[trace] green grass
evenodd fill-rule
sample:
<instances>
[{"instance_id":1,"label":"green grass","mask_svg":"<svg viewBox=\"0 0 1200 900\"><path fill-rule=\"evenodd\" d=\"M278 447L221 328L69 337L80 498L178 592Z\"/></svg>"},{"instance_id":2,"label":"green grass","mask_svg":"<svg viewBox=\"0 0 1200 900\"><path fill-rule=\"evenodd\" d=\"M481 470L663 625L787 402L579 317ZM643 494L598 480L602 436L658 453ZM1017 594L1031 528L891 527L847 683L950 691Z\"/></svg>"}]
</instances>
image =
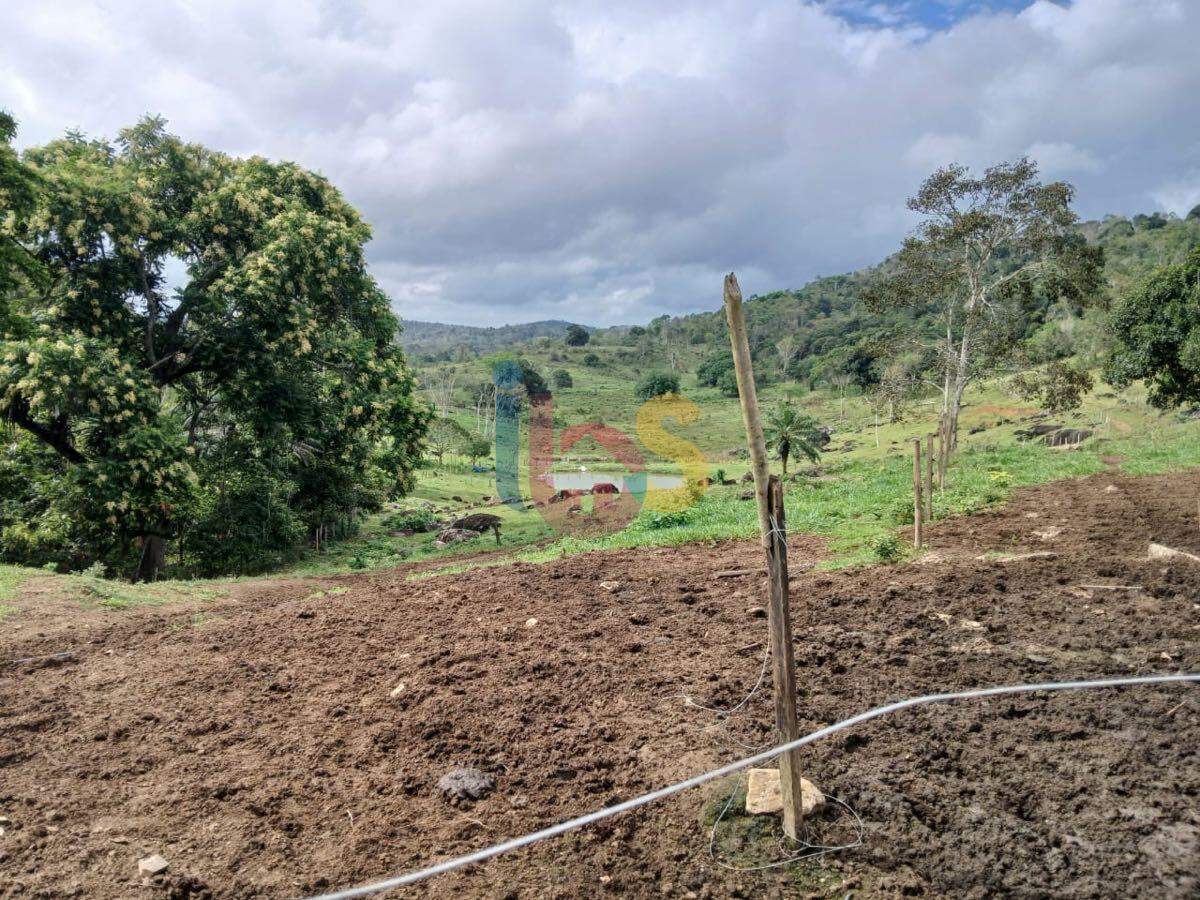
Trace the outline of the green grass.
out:
<instances>
[{"instance_id":1,"label":"green grass","mask_svg":"<svg viewBox=\"0 0 1200 900\"><path fill-rule=\"evenodd\" d=\"M961 417L960 452L955 456L946 491L935 495L934 519L966 514L1003 500L1013 488L1105 471L1104 457L1123 456L1122 469L1131 474L1154 474L1200 465L1200 423L1148 408L1140 387L1119 393L1100 384L1077 412L1053 419L1065 426L1091 428L1097 435L1077 451L1064 451L1018 440L1016 434L1038 410L1013 400L1000 380L973 387ZM911 523L911 445L935 426L936 398L915 404L899 423L877 423L863 397L838 398L825 391L801 392L795 386L774 385L761 393L766 408L792 392L801 406L834 428L833 439L822 458L822 477L787 485L788 529L826 537L833 555L826 565L843 566L903 559L912 549L896 539L900 527ZM757 519L753 502L739 500L740 487L713 487L699 504L669 517L644 513L619 533L596 536L558 536L535 510L488 508L504 518L502 554L482 560L461 559L495 547L488 538L443 549L432 546L436 536L388 537L379 526L386 516L369 521L359 538L332 547L319 558L307 557L292 573L319 574L387 566L405 562L446 560L446 565L410 576L417 579L521 561L543 562L583 552L756 537ZM637 405L627 383L615 375L579 367L574 388L556 393L556 427L599 418L632 434ZM748 470L745 460L730 457L744 441L737 401L706 389L686 392L700 406L700 422L683 428L666 421L668 431L693 439L708 458L710 475L720 468L732 479ZM442 517L466 514L495 491L494 475L451 471L424 470L413 501L432 503L445 510L456 495L464 501ZM593 471L613 470L612 461L583 449L558 461L563 469L585 464ZM673 471L673 463L651 459L651 470Z\"/></svg>"},{"instance_id":2,"label":"green grass","mask_svg":"<svg viewBox=\"0 0 1200 900\"><path fill-rule=\"evenodd\" d=\"M123 609L139 606L154 606L185 601L206 601L226 595L228 591L206 581L163 581L150 584L136 584L104 578L89 572L85 573L62 575L42 570L0 564L0 621L19 613L19 608L3 601L17 600L21 586L33 578L48 579L50 591L85 605L116 609Z\"/></svg>"},{"instance_id":3,"label":"green grass","mask_svg":"<svg viewBox=\"0 0 1200 900\"><path fill-rule=\"evenodd\" d=\"M826 866L827 860L819 857L804 859L785 865L779 865L789 855L789 846L777 815L753 815L745 812L746 784L744 776L736 776L721 783L720 790L712 793L701 809L700 823L706 835L712 835L712 848L717 858L727 866L748 870L766 866L778 866L780 872L786 873L797 896L850 896L844 893L834 893L845 877ZM846 829L841 840L849 839L852 833Z\"/></svg>"},{"instance_id":4,"label":"green grass","mask_svg":"<svg viewBox=\"0 0 1200 900\"><path fill-rule=\"evenodd\" d=\"M33 574L33 570L11 565L0 564L0 602L15 599L21 586L28 577ZM9 607L10 610L15 608Z\"/></svg>"},{"instance_id":5,"label":"green grass","mask_svg":"<svg viewBox=\"0 0 1200 900\"><path fill-rule=\"evenodd\" d=\"M880 550L901 527L912 522L911 460L896 456L878 461L851 460L832 467L825 477L788 484L784 500L788 530L826 537L833 555L824 566L841 567L879 562ZM755 501L740 499L741 487L712 488L698 504L674 514L643 513L621 532L595 537L565 536L547 545L499 559L459 564L423 574L451 574L482 566L501 565L511 561L542 562L586 552L753 538L759 534ZM934 519L970 513L1002 501L1013 488L1102 472L1106 467L1096 452L1059 452L1036 444L972 448L956 456L945 491L935 494Z\"/></svg>"},{"instance_id":6,"label":"green grass","mask_svg":"<svg viewBox=\"0 0 1200 900\"><path fill-rule=\"evenodd\" d=\"M87 574L72 574L58 577L68 595L86 604L112 609L123 609L139 606L155 606L184 601L209 601L228 594L226 590L214 587L212 583L200 581L162 581L149 584L136 584L103 578Z\"/></svg>"},{"instance_id":7,"label":"green grass","mask_svg":"<svg viewBox=\"0 0 1200 900\"><path fill-rule=\"evenodd\" d=\"M443 474L424 479L414 496L400 505L401 509L411 508L420 503L433 503L438 516L444 522L478 511L493 513L501 518L501 543L497 545L491 532L469 543L436 547L437 531L405 535L393 534L386 521L398 511L391 508L367 519L356 537L328 545L320 553L309 551L296 563L274 575L310 577L386 568L408 563L457 557L467 553L518 548L554 538L554 531L542 518L522 509L515 510L505 506L485 506L481 497L495 493L494 476L482 474ZM453 496L463 497L462 503L451 500Z\"/></svg>"}]
</instances>

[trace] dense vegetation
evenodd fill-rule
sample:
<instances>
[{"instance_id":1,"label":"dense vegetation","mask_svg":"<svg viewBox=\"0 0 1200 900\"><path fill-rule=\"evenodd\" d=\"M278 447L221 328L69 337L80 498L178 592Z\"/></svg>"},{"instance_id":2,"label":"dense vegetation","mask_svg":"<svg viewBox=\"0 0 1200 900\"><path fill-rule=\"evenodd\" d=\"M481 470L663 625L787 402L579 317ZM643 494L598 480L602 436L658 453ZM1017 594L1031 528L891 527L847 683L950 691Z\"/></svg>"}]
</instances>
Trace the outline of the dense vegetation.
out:
<instances>
[{"instance_id":1,"label":"dense vegetation","mask_svg":"<svg viewBox=\"0 0 1200 900\"><path fill-rule=\"evenodd\" d=\"M1122 299L1113 310L1112 329L1118 347L1107 362L1106 375L1114 385L1125 386L1140 378L1148 381L1150 402L1165 408L1186 403L1200 403L1200 246L1192 250L1186 262L1162 268Z\"/></svg>"},{"instance_id":2,"label":"dense vegetation","mask_svg":"<svg viewBox=\"0 0 1200 900\"><path fill-rule=\"evenodd\" d=\"M399 343L416 358L426 362L442 360L460 359L466 355L481 355L505 350L515 345L541 337L560 338L566 336L570 322L554 320L490 327L453 325L415 320L405 320L403 330L399 336Z\"/></svg>"},{"instance_id":3,"label":"dense vegetation","mask_svg":"<svg viewBox=\"0 0 1200 900\"><path fill-rule=\"evenodd\" d=\"M168 562L185 573L212 574L262 569L321 531L352 529L358 510L371 509L411 485L428 414L395 337L399 324L363 262L369 229L329 182L290 163L233 159L169 135L160 119L146 119L111 143L74 134L19 156L10 148L14 125L0 119L0 199L6 214L0 226L0 419L0 556L11 561L76 569L99 563L113 572L154 579Z\"/></svg>"}]
</instances>

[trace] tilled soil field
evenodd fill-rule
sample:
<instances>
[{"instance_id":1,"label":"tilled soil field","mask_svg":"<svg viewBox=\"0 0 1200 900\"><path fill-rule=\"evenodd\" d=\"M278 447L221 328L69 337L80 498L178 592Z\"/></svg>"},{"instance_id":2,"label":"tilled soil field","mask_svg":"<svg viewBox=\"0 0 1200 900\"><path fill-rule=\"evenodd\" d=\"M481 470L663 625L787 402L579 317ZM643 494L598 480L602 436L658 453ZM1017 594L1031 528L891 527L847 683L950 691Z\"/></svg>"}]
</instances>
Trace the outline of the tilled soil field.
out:
<instances>
[{"instance_id":1,"label":"tilled soil field","mask_svg":"<svg viewBox=\"0 0 1200 900\"><path fill-rule=\"evenodd\" d=\"M757 680L763 657L762 581L757 544L726 544L576 557L544 566L519 565L409 582L404 571L236 589L234 597L206 605L85 613L66 603L12 618L0 633L0 897L295 897L386 876L535 829L706 769L770 738L770 688L760 690L725 729L708 709L736 705ZM743 874L714 864L704 817L727 796L728 784L697 790L412 890L438 897L775 896L816 891L837 895L1195 897L1200 891L1200 689L1174 686L971 701L898 713L816 744L805 755L805 774L855 810L865 825L865 846L822 861L826 881L804 881L783 868ZM1138 479L1106 475L1022 491L1000 510L932 526L933 552L920 562L837 573L801 568L822 554L820 542L798 535L790 540L801 726L805 731L905 696L996 684L1200 670L1200 563L1146 559L1148 539L1200 553L1200 473ZM438 778L457 765L490 772L496 790L473 805L452 806L437 791ZM153 852L169 859L167 874L143 881L136 860Z\"/></svg>"}]
</instances>

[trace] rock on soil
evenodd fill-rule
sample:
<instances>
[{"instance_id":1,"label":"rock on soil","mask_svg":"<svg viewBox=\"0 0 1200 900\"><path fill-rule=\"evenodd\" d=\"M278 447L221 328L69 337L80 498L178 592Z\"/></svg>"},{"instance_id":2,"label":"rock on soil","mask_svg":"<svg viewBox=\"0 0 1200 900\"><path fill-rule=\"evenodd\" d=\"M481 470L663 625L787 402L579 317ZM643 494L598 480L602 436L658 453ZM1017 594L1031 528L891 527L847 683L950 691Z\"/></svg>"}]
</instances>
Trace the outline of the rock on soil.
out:
<instances>
[{"instance_id":1,"label":"rock on soil","mask_svg":"<svg viewBox=\"0 0 1200 900\"><path fill-rule=\"evenodd\" d=\"M169 866L169 862L162 856L158 854L153 855L140 859L138 863L138 869L140 873L146 876L152 877L165 871Z\"/></svg>"},{"instance_id":2,"label":"rock on soil","mask_svg":"<svg viewBox=\"0 0 1200 900\"><path fill-rule=\"evenodd\" d=\"M479 532L467 529L459 528L449 528L439 533L436 543L440 546L445 546L450 544L474 540L480 537Z\"/></svg>"},{"instance_id":3,"label":"rock on soil","mask_svg":"<svg viewBox=\"0 0 1200 900\"><path fill-rule=\"evenodd\" d=\"M782 814L783 802L779 771L777 767L768 769L749 769L748 776L745 809L748 814ZM810 780L801 777L801 806L803 815L808 816L825 805L825 796Z\"/></svg>"},{"instance_id":4,"label":"rock on soil","mask_svg":"<svg viewBox=\"0 0 1200 900\"><path fill-rule=\"evenodd\" d=\"M1184 551L1153 542L1149 543L1148 558L1153 559L1183 559L1195 562L1200 562L1200 556Z\"/></svg>"},{"instance_id":5,"label":"rock on soil","mask_svg":"<svg viewBox=\"0 0 1200 900\"><path fill-rule=\"evenodd\" d=\"M438 788L451 802L475 801L483 798L493 791L495 784L490 776L476 769L468 768L456 768L445 774L438 782Z\"/></svg>"}]
</instances>

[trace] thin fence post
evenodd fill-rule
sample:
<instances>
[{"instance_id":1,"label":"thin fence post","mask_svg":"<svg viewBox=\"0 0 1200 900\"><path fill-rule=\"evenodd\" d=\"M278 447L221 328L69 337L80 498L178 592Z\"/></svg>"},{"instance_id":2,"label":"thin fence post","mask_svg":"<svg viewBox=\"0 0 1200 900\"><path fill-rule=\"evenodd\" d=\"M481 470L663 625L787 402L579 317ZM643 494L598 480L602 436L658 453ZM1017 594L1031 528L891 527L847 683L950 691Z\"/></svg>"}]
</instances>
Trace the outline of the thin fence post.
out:
<instances>
[{"instance_id":1,"label":"thin fence post","mask_svg":"<svg viewBox=\"0 0 1200 900\"><path fill-rule=\"evenodd\" d=\"M758 406L740 288L734 274L730 273L724 280L724 297L737 385L751 457L762 543L766 556L770 578L769 587L768 622L772 668L776 725L781 737L788 741L798 734L794 672L794 655L791 634L782 485L777 477L769 476L767 451ZM788 837L799 841L799 830L803 819L801 777L798 751L789 751L781 756L779 762L780 782L783 805L783 828Z\"/></svg>"},{"instance_id":2,"label":"thin fence post","mask_svg":"<svg viewBox=\"0 0 1200 900\"><path fill-rule=\"evenodd\" d=\"M932 521L934 515L932 510L934 486L934 458L935 436L930 432L927 436L925 466L926 470L925 477L925 519L927 523Z\"/></svg>"},{"instance_id":3,"label":"thin fence post","mask_svg":"<svg viewBox=\"0 0 1200 900\"><path fill-rule=\"evenodd\" d=\"M921 441L919 437L913 440L913 480L914 502L914 547L921 549L923 542L922 520L924 515L922 489L923 469L921 459Z\"/></svg>"},{"instance_id":4,"label":"thin fence post","mask_svg":"<svg viewBox=\"0 0 1200 900\"><path fill-rule=\"evenodd\" d=\"M772 525L768 550L770 651L773 665L774 702L777 731L784 740L793 740L799 736L796 704L795 665L790 616L789 578L787 558L786 529L783 486L779 477L772 474L769 478L768 510ZM783 798L783 825L785 833L794 840L798 840L799 829L803 819L801 766L799 750L784 753L779 762L781 791Z\"/></svg>"},{"instance_id":5,"label":"thin fence post","mask_svg":"<svg viewBox=\"0 0 1200 900\"><path fill-rule=\"evenodd\" d=\"M938 465L938 491L944 490L945 484L945 479L949 450L948 427L948 416L943 412L939 422L939 442Z\"/></svg>"}]
</instances>

